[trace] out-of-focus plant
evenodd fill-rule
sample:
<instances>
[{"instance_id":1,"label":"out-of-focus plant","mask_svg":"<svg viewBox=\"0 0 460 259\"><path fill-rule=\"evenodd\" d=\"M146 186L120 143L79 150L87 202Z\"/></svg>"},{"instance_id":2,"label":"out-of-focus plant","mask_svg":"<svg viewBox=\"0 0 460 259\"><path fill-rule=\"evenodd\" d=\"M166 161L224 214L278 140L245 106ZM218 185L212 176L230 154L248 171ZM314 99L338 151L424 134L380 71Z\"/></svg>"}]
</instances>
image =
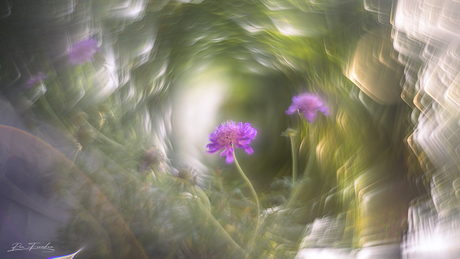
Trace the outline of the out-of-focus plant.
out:
<instances>
[{"instance_id":1,"label":"out-of-focus plant","mask_svg":"<svg viewBox=\"0 0 460 259\"><path fill-rule=\"evenodd\" d=\"M327 108L319 96L314 94L308 93L304 93L297 96L292 97L292 103L290 107L284 112L289 115L291 115L297 111L300 115L301 113L309 123L313 123L316 119L317 113L320 112L326 115L330 114ZM296 158L297 154L296 150L298 149L294 145L293 137L294 137L296 133L293 129L288 129L282 134L290 137L291 143L291 148L293 159L293 170L292 179L294 184L297 174L297 164ZM315 151L313 149L310 153L310 158L312 158ZM313 141L310 145L314 146L316 145ZM314 161L309 161L309 167L313 162Z\"/></svg>"},{"instance_id":2,"label":"out-of-focus plant","mask_svg":"<svg viewBox=\"0 0 460 259\"><path fill-rule=\"evenodd\" d=\"M258 131L251 127L250 123L245 123L244 125L240 121L237 125L232 121L227 121L221 125L216 128L215 132L210 134L210 138L211 143L206 146L208 148L207 152L211 154L223 149L222 153L220 154L222 157L226 157L226 162L231 164L234 160L234 146L238 148L242 148L249 154L253 154L253 149L249 145L250 141L254 139Z\"/></svg>"},{"instance_id":3,"label":"out-of-focus plant","mask_svg":"<svg viewBox=\"0 0 460 259\"><path fill-rule=\"evenodd\" d=\"M31 76L27 81L26 84L26 88L28 88L29 89L42 82L49 77L49 76L42 72L40 72L35 75Z\"/></svg>"},{"instance_id":4,"label":"out-of-focus plant","mask_svg":"<svg viewBox=\"0 0 460 259\"><path fill-rule=\"evenodd\" d=\"M159 151L154 147L149 148L151 149L146 150L142 156L138 169L141 172L145 172L149 169L153 167L155 167L155 169L161 169L162 165L164 164L164 160L165 158L163 153Z\"/></svg>"},{"instance_id":5,"label":"out-of-focus plant","mask_svg":"<svg viewBox=\"0 0 460 259\"><path fill-rule=\"evenodd\" d=\"M94 61L94 55L98 52L100 51L97 40L91 38L89 39L83 40L74 44L68 56L69 58L70 63L74 65L81 65L91 61Z\"/></svg>"},{"instance_id":6,"label":"out-of-focus plant","mask_svg":"<svg viewBox=\"0 0 460 259\"><path fill-rule=\"evenodd\" d=\"M253 186L241 168L234 153L234 146L243 149L249 154L253 154L253 149L249 145L251 140L255 138L257 134L257 130L251 127L250 123L244 123L240 122L236 124L232 121L228 121L216 128L215 132L210 134L210 139L211 143L206 146L208 149L207 153L214 153L222 149L223 149L221 156L226 157L226 162L231 163L234 161L240 174L248 186L250 188L256 202L257 220L254 234L254 238L256 237L259 224L258 217L259 219L260 209L259 200Z\"/></svg>"},{"instance_id":7,"label":"out-of-focus plant","mask_svg":"<svg viewBox=\"0 0 460 259\"><path fill-rule=\"evenodd\" d=\"M328 108L324 104L320 97L316 95L309 93L305 93L300 95L292 97L292 104L285 113L289 115L293 114L297 111L302 114L306 118L308 122L313 123L317 116L317 112L321 112L325 115L329 115Z\"/></svg>"},{"instance_id":8,"label":"out-of-focus plant","mask_svg":"<svg viewBox=\"0 0 460 259\"><path fill-rule=\"evenodd\" d=\"M289 137L290 139L291 148L292 162L292 182L295 183L295 181L297 178L297 148L294 139L298 132L290 128L289 128L281 134L282 136Z\"/></svg>"},{"instance_id":9,"label":"out-of-focus plant","mask_svg":"<svg viewBox=\"0 0 460 259\"><path fill-rule=\"evenodd\" d=\"M255 258L281 258L294 257L308 224L325 215L346 213L347 227L346 238L358 240L356 233L365 233L360 222L359 201L354 182L376 158L398 154L405 124L395 122L404 120L405 108L379 106L364 96L341 74L349 51L361 33L373 25L363 13L361 1L347 1L336 6L332 2L311 4L288 1L281 7L270 1L239 1L205 1L201 3L181 3L187 1L151 1L147 4L145 16L124 20L113 6L104 11L103 1L95 4L100 14L108 13L111 21L106 23L99 20L94 24L106 24L109 28L96 28L105 39L113 37L113 49L118 49L109 64L102 69L91 61L100 50L98 41L90 37L69 47L68 59L72 66L64 66L53 59L54 72L44 68L45 74L33 73L26 85L46 83L47 91L30 97L9 94L8 84L15 78L15 71L2 69L2 91L16 103L26 98L31 130L46 135L43 125L50 124L71 139L76 151L70 155L89 181L69 188L80 205L72 210L72 218L61 232L62 242L74 251L88 244L80 253L86 258L234 258L241 258L246 252L239 249L250 243L252 252L246 253ZM294 138L293 131L287 130L284 134L290 137L292 156L292 181L288 180L284 154L272 152L277 159L259 159L251 168L261 168L260 163L280 168L276 180L258 195L236 160L234 147L253 153L249 143L257 133L250 125L226 123L212 138L207 151L213 153L221 150L228 163L234 162L254 196L259 210L259 201L268 208L257 214L256 234L252 230L254 220L249 213L254 205L245 195L242 184L237 181L225 181L222 176L228 167L208 176L203 173L206 183L198 186L192 171L182 168L176 173L167 157L167 152L174 152L168 140L168 89L179 75L199 60L222 60L235 75L258 75L241 77L238 91L224 112L235 113L238 100L246 104L239 114L257 117L257 124L278 127L275 135L267 134L268 130L260 128L259 137L272 138L285 128L283 109L275 109L284 105L280 93L296 92L308 85L321 85L321 90L341 107L333 120L315 120L318 113L329 113L321 99L311 94L297 95L286 113L300 112L306 120L293 115L289 118L298 135ZM323 26L312 35L284 35L278 30L286 19L273 17L283 11L289 18L298 7L304 12L315 11L315 17L323 18L333 25L329 30ZM1 34L7 40L12 27L7 25L14 19L2 19ZM271 177L264 177L268 170L254 170L262 178L252 182L256 187L262 180L270 183ZM15 68L19 62L1 56L2 67ZM39 68L51 66L51 60L38 56ZM281 88L271 81L289 82L290 86ZM98 91L107 85L108 93L100 95ZM305 166L303 177L299 177L298 168ZM273 126L272 115L282 118ZM257 97L248 102L244 94L251 92L250 98ZM248 78L261 82L258 88ZM342 243L351 246L352 241L342 239ZM276 149L265 140L264 147ZM301 244L314 246L313 240ZM271 113L264 113L267 107L273 108ZM65 182L73 183L70 176Z\"/></svg>"}]
</instances>

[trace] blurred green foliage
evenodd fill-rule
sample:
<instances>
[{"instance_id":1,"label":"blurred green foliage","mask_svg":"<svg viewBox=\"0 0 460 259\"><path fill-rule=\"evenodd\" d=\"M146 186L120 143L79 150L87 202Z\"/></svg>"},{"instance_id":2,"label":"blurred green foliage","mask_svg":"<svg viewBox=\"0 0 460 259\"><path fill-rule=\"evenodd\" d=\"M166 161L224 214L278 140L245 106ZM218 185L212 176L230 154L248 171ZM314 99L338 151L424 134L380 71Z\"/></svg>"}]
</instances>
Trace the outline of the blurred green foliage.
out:
<instances>
[{"instance_id":1,"label":"blurred green foliage","mask_svg":"<svg viewBox=\"0 0 460 259\"><path fill-rule=\"evenodd\" d=\"M249 250L251 258L294 258L308 227L317 218L341 215L346 223L342 235L337 237L336 247L359 247L369 225L395 225L406 209L402 203L388 213L388 219L371 219L362 209L361 191L373 183L404 181L409 170L407 162L411 156L403 144L413 126L407 116L412 110L404 103L382 106L364 94L344 75L358 41L363 34L380 25L362 8L362 1L325 1L321 4L296 1L207 1L196 4L164 1L163 8L158 1L150 1L142 19L125 24L108 21L106 26L116 47L127 52L142 49L141 38L148 33L155 33L155 47L144 64L134 58L125 63L124 71L130 71L129 81L118 86L102 98L97 95L105 77L111 76L103 65L105 57L101 54L96 62L77 67L66 67L59 61L39 57L33 66L40 67L51 76L46 82L46 92L40 92L39 98L32 99L22 93L10 69L12 56L2 55L2 78L12 84L2 86L2 94L30 121L29 130L39 135L44 133L40 125L45 124L58 129L75 142L77 153L75 164L87 178L81 184L69 187L80 204L72 212L72 218L60 233L61 245L77 250L84 246L81 258L239 258ZM251 123L260 132L254 143L256 153L251 157L235 151L261 198L263 215L255 215L255 205L248 190L232 165L210 166L211 176L199 171L205 184L195 185L194 180L180 178L168 157L168 152L173 152L167 138L175 136L164 134L169 91L179 77L204 60L225 67L231 76L231 91L219 114L223 118L235 117ZM300 115L285 116L291 96L307 91L321 94L330 108L331 116L319 116L315 124L310 124ZM291 18L311 31L308 35L283 35L272 22L278 14ZM296 184L292 184L290 143L288 139L279 135L289 127L299 132L295 139L300 177ZM18 35L11 29L25 17L15 14L1 21L1 38L31 38L35 33L26 31ZM164 159L146 170L139 170L145 150L155 145L165 155ZM253 234L256 216L262 220L253 245L249 239ZM91 3L101 14L109 1L95 1ZM39 30L47 31L60 21L44 21ZM64 30L59 28L49 39L39 38L44 45ZM35 46L33 53L50 51L44 47ZM29 42L24 41L15 46L25 49ZM259 29L253 33L244 27L250 25ZM273 3L287 8L268 8ZM325 21L318 29L315 20ZM420 170L413 162L412 172Z\"/></svg>"}]
</instances>

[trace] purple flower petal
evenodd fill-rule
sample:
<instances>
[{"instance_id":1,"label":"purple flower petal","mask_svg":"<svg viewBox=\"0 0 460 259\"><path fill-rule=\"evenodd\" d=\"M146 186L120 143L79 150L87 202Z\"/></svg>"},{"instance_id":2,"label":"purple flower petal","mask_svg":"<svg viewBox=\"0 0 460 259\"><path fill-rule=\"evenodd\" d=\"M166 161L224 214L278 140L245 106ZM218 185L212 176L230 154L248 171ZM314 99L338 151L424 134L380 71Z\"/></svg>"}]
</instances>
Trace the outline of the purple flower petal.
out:
<instances>
[{"instance_id":1,"label":"purple flower petal","mask_svg":"<svg viewBox=\"0 0 460 259\"><path fill-rule=\"evenodd\" d=\"M330 113L329 114L328 109L326 106L322 106L317 109L325 115L329 115Z\"/></svg>"},{"instance_id":2,"label":"purple flower petal","mask_svg":"<svg viewBox=\"0 0 460 259\"><path fill-rule=\"evenodd\" d=\"M228 152L227 150L226 162L228 163L232 163L234 160L233 154L234 150L234 148L232 147L227 148Z\"/></svg>"},{"instance_id":3,"label":"purple flower petal","mask_svg":"<svg viewBox=\"0 0 460 259\"><path fill-rule=\"evenodd\" d=\"M206 145L207 153L214 153L219 150L223 150L219 156L226 157L227 164L233 162L234 158L233 159L234 146L238 148L243 148L248 154L252 154L253 152L252 148L249 145L251 140L254 139L257 134L257 130L251 127L250 123L243 123L241 122L236 124L232 121L227 121L221 125L216 128L215 132L210 134L209 139L212 142Z\"/></svg>"},{"instance_id":4,"label":"purple flower petal","mask_svg":"<svg viewBox=\"0 0 460 259\"><path fill-rule=\"evenodd\" d=\"M69 54L69 59L71 64L77 65L81 65L87 62L93 61L95 53L100 51L100 50L97 45L99 45L98 44L97 40L91 38L79 42L74 44Z\"/></svg>"},{"instance_id":5,"label":"purple flower petal","mask_svg":"<svg viewBox=\"0 0 460 259\"><path fill-rule=\"evenodd\" d=\"M219 146L213 143L211 143L207 145L206 148L210 149L206 152L209 153L214 153L218 151L220 149Z\"/></svg>"},{"instance_id":6,"label":"purple flower petal","mask_svg":"<svg viewBox=\"0 0 460 259\"><path fill-rule=\"evenodd\" d=\"M253 150L250 146L247 145L242 147L248 154L253 154L254 151Z\"/></svg>"},{"instance_id":7,"label":"purple flower petal","mask_svg":"<svg viewBox=\"0 0 460 259\"><path fill-rule=\"evenodd\" d=\"M310 111L305 111L304 113L304 117L308 120L307 121L311 123L315 118L316 117L314 112Z\"/></svg>"},{"instance_id":8,"label":"purple flower petal","mask_svg":"<svg viewBox=\"0 0 460 259\"><path fill-rule=\"evenodd\" d=\"M228 148L226 146L220 154L221 157L226 157L228 152Z\"/></svg>"},{"instance_id":9,"label":"purple flower petal","mask_svg":"<svg viewBox=\"0 0 460 259\"><path fill-rule=\"evenodd\" d=\"M235 145L240 148L243 148L241 147L249 145L251 140L249 139L245 139L247 140L242 140L240 141L236 144Z\"/></svg>"},{"instance_id":10,"label":"purple flower petal","mask_svg":"<svg viewBox=\"0 0 460 259\"><path fill-rule=\"evenodd\" d=\"M290 107L284 112L289 115L294 113L298 111L303 114L307 121L311 123L316 119L317 110L325 115L329 115L328 108L324 104L320 97L314 94L305 93L297 96L292 97L292 103Z\"/></svg>"},{"instance_id":11,"label":"purple flower petal","mask_svg":"<svg viewBox=\"0 0 460 259\"><path fill-rule=\"evenodd\" d=\"M294 106L291 106L288 108L289 109L284 112L289 115L290 115L296 112L297 110L298 109Z\"/></svg>"},{"instance_id":12,"label":"purple flower petal","mask_svg":"<svg viewBox=\"0 0 460 259\"><path fill-rule=\"evenodd\" d=\"M209 141L214 142L217 140L217 135L213 133L211 133L209 137Z\"/></svg>"},{"instance_id":13,"label":"purple flower petal","mask_svg":"<svg viewBox=\"0 0 460 259\"><path fill-rule=\"evenodd\" d=\"M47 78L48 78L48 75L44 74L43 72L39 72L39 73L33 76L27 80L26 85L27 88L31 88L37 84L41 82Z\"/></svg>"}]
</instances>

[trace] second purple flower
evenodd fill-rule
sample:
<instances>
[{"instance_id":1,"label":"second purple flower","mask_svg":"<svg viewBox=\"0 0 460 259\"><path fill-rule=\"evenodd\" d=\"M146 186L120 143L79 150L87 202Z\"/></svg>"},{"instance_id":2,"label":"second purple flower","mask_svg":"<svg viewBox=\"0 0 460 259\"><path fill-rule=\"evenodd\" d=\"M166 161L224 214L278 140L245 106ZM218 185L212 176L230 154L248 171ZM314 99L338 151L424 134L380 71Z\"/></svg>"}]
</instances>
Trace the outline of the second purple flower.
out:
<instances>
[{"instance_id":1,"label":"second purple flower","mask_svg":"<svg viewBox=\"0 0 460 259\"><path fill-rule=\"evenodd\" d=\"M207 153L214 153L222 149L224 150L220 155L226 158L226 163L232 163L234 160L233 156L234 148L233 146L244 149L248 154L253 154L253 149L249 145L251 140L254 139L257 133L257 130L251 127L250 123L244 123L240 122L236 124L232 121L227 121L221 125L216 128L215 132L210 134L209 140L212 142L206 146L207 150L208 148Z\"/></svg>"},{"instance_id":2,"label":"second purple flower","mask_svg":"<svg viewBox=\"0 0 460 259\"><path fill-rule=\"evenodd\" d=\"M307 121L311 123L316 119L317 110L325 115L329 115L328 108L324 104L320 97L314 94L309 93L305 93L297 96L292 97L292 104L285 113L289 115L294 113L294 112L298 111L303 114Z\"/></svg>"},{"instance_id":3,"label":"second purple flower","mask_svg":"<svg viewBox=\"0 0 460 259\"><path fill-rule=\"evenodd\" d=\"M79 42L74 44L69 54L69 59L71 64L77 65L81 65L87 62L93 61L94 59L94 55L98 52L100 51L97 40L91 38Z\"/></svg>"},{"instance_id":4,"label":"second purple flower","mask_svg":"<svg viewBox=\"0 0 460 259\"><path fill-rule=\"evenodd\" d=\"M39 73L29 78L26 83L26 88L31 88L33 87L44 80L48 78L48 75L44 74L43 72L39 72Z\"/></svg>"}]
</instances>

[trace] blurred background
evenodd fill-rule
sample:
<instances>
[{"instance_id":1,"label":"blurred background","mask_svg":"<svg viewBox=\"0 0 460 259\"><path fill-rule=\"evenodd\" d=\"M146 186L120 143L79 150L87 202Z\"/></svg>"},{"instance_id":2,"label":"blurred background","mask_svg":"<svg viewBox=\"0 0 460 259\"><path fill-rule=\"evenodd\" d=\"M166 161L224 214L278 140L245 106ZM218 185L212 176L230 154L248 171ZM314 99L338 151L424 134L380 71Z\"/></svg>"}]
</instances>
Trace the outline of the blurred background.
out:
<instances>
[{"instance_id":1,"label":"blurred background","mask_svg":"<svg viewBox=\"0 0 460 259\"><path fill-rule=\"evenodd\" d=\"M0 0L0 258L66 258L131 258L324 258L391 259L460 258L460 111L460 2L451 0L258 0ZM240 175L234 163L228 164L217 154L206 154L209 135L222 123L229 120L251 124L258 132L250 145L255 151L251 156L236 148L235 155L258 195L260 202L260 214L250 190ZM285 115L292 97L307 92L319 95L331 114L318 114L314 122L309 124L301 114ZM296 134L283 134L290 127Z\"/></svg>"}]
</instances>

